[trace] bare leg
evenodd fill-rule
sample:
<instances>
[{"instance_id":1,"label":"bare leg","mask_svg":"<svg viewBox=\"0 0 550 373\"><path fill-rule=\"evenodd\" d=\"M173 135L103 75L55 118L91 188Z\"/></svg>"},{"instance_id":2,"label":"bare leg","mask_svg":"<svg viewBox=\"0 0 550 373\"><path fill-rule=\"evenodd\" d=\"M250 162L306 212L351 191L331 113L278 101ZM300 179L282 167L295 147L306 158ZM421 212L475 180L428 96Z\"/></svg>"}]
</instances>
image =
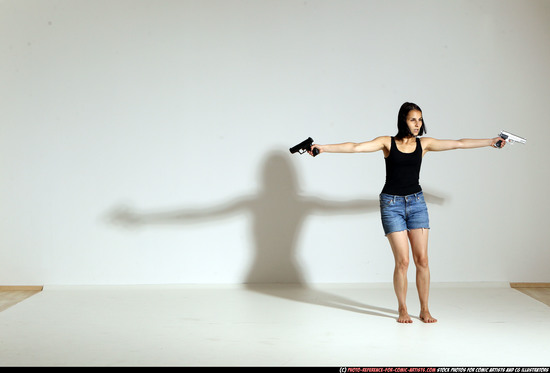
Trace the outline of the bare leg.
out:
<instances>
[{"instance_id":1,"label":"bare leg","mask_svg":"<svg viewBox=\"0 0 550 373\"><path fill-rule=\"evenodd\" d=\"M420 319L426 323L433 323L438 321L431 316L428 305L430 282L430 274L428 262L428 229L415 229L408 232L409 239L411 243L411 248L416 268L416 283L421 307L420 314Z\"/></svg>"},{"instance_id":2,"label":"bare leg","mask_svg":"<svg viewBox=\"0 0 550 373\"><path fill-rule=\"evenodd\" d=\"M394 289L398 300L398 307L399 317L397 321L401 323L412 323L412 320L409 315L407 309L406 302L407 288L408 284L407 273L409 261L409 247L407 231L389 233L387 236L394 256L395 266L393 280Z\"/></svg>"}]
</instances>

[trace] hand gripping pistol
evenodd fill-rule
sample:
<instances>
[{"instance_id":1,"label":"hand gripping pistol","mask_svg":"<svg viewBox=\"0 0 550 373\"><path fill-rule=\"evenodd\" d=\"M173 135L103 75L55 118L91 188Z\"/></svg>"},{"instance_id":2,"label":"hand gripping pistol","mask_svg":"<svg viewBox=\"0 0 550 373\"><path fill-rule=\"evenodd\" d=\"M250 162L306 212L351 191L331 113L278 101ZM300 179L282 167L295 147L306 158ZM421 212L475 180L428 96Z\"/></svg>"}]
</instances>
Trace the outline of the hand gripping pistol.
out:
<instances>
[{"instance_id":1,"label":"hand gripping pistol","mask_svg":"<svg viewBox=\"0 0 550 373\"><path fill-rule=\"evenodd\" d=\"M313 140L310 136L309 138L294 146L289 149L291 154L298 152L301 154L311 150L311 147L313 143ZM313 156L315 156L319 154L319 150L316 148L314 148L312 154L313 152Z\"/></svg>"},{"instance_id":2,"label":"hand gripping pistol","mask_svg":"<svg viewBox=\"0 0 550 373\"><path fill-rule=\"evenodd\" d=\"M501 131L499 135L499 136L507 142L511 144L515 143L516 142L524 144L526 143L526 139L515 135L505 131ZM502 146L502 140L498 140L494 145L495 148L501 148Z\"/></svg>"}]
</instances>

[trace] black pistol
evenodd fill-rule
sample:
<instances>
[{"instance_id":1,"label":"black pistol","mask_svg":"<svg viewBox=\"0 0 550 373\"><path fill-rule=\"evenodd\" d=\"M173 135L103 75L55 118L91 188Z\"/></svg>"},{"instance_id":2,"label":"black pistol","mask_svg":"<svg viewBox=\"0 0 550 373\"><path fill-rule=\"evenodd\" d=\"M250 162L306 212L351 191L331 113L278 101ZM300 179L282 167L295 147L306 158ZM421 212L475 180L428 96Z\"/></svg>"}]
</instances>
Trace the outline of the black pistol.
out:
<instances>
[{"instance_id":1,"label":"black pistol","mask_svg":"<svg viewBox=\"0 0 550 373\"><path fill-rule=\"evenodd\" d=\"M306 152L311 150L311 147L313 143L313 139L310 137L307 139L289 149L291 154L293 154L297 152L300 154L302 154ZM315 156L319 154L319 150L316 148L314 148L312 154L313 152L313 156Z\"/></svg>"}]
</instances>

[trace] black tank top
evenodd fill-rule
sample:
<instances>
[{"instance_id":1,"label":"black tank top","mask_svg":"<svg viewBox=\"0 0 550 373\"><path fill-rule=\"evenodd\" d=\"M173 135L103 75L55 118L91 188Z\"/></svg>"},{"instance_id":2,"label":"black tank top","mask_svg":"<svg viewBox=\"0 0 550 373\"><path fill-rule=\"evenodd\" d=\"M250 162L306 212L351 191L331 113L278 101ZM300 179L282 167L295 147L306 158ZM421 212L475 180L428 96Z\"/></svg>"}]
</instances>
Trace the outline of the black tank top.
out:
<instances>
[{"instance_id":1,"label":"black tank top","mask_svg":"<svg viewBox=\"0 0 550 373\"><path fill-rule=\"evenodd\" d=\"M416 148L414 152L410 153L403 153L397 149L394 137L391 137L391 146L389 154L385 159L386 169L386 181L382 193L393 195L404 196L420 192L422 190L419 181L419 177L422 159L422 149L420 139L416 137Z\"/></svg>"}]
</instances>

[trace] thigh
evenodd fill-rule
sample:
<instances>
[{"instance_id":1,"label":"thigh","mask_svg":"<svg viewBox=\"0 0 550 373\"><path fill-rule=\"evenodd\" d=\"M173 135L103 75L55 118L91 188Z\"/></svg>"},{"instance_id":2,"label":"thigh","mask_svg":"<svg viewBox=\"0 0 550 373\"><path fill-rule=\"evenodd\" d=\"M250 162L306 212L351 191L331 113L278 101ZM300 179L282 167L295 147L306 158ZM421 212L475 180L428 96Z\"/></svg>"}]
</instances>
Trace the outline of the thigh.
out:
<instances>
[{"instance_id":1,"label":"thigh","mask_svg":"<svg viewBox=\"0 0 550 373\"><path fill-rule=\"evenodd\" d=\"M403 263L408 263L409 259L409 240L407 231L401 231L397 232L394 232L387 235L396 263L405 262Z\"/></svg>"},{"instance_id":2,"label":"thigh","mask_svg":"<svg viewBox=\"0 0 550 373\"><path fill-rule=\"evenodd\" d=\"M411 249L415 263L425 264L427 262L428 242L429 229L413 229L408 232L408 238L411 245Z\"/></svg>"}]
</instances>

